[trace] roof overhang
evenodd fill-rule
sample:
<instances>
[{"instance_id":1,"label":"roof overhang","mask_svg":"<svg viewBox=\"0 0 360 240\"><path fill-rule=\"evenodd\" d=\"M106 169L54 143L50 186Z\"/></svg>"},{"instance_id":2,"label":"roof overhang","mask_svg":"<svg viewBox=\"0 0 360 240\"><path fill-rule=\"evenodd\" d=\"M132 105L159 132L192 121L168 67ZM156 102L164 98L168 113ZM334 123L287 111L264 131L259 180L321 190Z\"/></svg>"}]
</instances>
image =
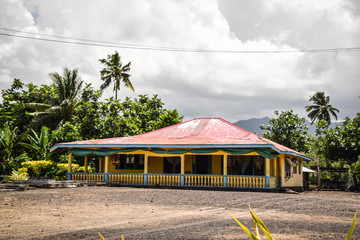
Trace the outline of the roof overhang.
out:
<instances>
[{"instance_id":1,"label":"roof overhang","mask_svg":"<svg viewBox=\"0 0 360 240\"><path fill-rule=\"evenodd\" d=\"M182 145L182 144L178 145L170 144L57 144L50 148L51 153L52 152L62 148L64 149L75 148L120 148L161 148L171 148L190 149L194 148L198 149L205 148L245 148L270 148L276 152L280 154L285 154L294 156L302 158L309 161L314 161L311 158L304 155L293 152L287 151L283 151L271 144L213 144L186 144Z\"/></svg>"}]
</instances>

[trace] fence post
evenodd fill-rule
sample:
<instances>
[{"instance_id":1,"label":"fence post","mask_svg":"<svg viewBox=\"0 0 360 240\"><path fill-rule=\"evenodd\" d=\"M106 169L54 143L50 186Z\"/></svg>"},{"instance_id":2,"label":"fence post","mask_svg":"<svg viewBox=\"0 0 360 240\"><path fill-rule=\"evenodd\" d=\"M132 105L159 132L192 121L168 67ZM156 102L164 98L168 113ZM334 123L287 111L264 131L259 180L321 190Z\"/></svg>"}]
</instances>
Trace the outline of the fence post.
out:
<instances>
[{"instance_id":1,"label":"fence post","mask_svg":"<svg viewBox=\"0 0 360 240\"><path fill-rule=\"evenodd\" d=\"M104 181L107 185L108 181L108 173L104 173Z\"/></svg>"},{"instance_id":2,"label":"fence post","mask_svg":"<svg viewBox=\"0 0 360 240\"><path fill-rule=\"evenodd\" d=\"M69 171L67 175L69 181L70 179L71 181L71 173Z\"/></svg>"},{"instance_id":3,"label":"fence post","mask_svg":"<svg viewBox=\"0 0 360 240\"><path fill-rule=\"evenodd\" d=\"M148 185L148 174L146 173L144 173L144 185Z\"/></svg>"},{"instance_id":4,"label":"fence post","mask_svg":"<svg viewBox=\"0 0 360 240\"><path fill-rule=\"evenodd\" d=\"M224 182L223 180L224 187L227 187L227 176L225 175L223 176L224 180L223 178Z\"/></svg>"},{"instance_id":5,"label":"fence post","mask_svg":"<svg viewBox=\"0 0 360 240\"><path fill-rule=\"evenodd\" d=\"M181 186L184 186L185 184L185 177L182 173L181 175Z\"/></svg>"},{"instance_id":6,"label":"fence post","mask_svg":"<svg viewBox=\"0 0 360 240\"><path fill-rule=\"evenodd\" d=\"M268 176L266 176L266 188L269 188L270 186L270 177Z\"/></svg>"}]
</instances>

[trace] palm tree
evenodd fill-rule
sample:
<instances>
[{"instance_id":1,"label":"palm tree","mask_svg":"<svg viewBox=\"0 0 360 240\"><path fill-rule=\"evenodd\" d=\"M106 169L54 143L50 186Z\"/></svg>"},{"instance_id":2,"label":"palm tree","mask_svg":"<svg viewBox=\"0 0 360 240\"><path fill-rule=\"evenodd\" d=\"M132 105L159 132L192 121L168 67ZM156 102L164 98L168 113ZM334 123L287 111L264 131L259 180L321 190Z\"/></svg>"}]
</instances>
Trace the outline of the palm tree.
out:
<instances>
[{"instance_id":1,"label":"palm tree","mask_svg":"<svg viewBox=\"0 0 360 240\"><path fill-rule=\"evenodd\" d=\"M80 76L77 69L71 70L67 68L64 68L62 77L58 72L50 73L49 75L54 83L55 88L56 96L50 96L48 103L27 103L26 105L31 108L36 110L36 112L30 113L28 114L34 117L33 122L36 125L45 125L55 127L71 119L75 115L75 111L76 107L80 104L79 95L82 87L83 81Z\"/></svg>"},{"instance_id":2,"label":"palm tree","mask_svg":"<svg viewBox=\"0 0 360 240\"><path fill-rule=\"evenodd\" d=\"M339 113L339 110L333 107L329 104L330 98L329 96L326 96L324 92L317 92L309 99L310 103L312 100L313 104L313 105L305 107L307 112L309 112L308 117L312 120L311 124L312 124L316 121L318 121L323 120L327 122L328 127L331 123L331 118L330 114L335 117L337 121L337 117L336 112Z\"/></svg>"},{"instance_id":3,"label":"palm tree","mask_svg":"<svg viewBox=\"0 0 360 240\"><path fill-rule=\"evenodd\" d=\"M117 51L114 52L116 53L112 55L108 55L107 59L99 59L100 62L106 66L101 71L101 78L104 82L100 87L101 90L103 90L109 86L112 81L113 81L114 86L113 90L115 93L115 98L117 101L117 93L120 88L121 81L123 82L125 87L129 87L133 92L134 90L132 84L129 79L131 75L129 74L131 62L130 62L123 66L121 61L121 57Z\"/></svg>"}]
</instances>

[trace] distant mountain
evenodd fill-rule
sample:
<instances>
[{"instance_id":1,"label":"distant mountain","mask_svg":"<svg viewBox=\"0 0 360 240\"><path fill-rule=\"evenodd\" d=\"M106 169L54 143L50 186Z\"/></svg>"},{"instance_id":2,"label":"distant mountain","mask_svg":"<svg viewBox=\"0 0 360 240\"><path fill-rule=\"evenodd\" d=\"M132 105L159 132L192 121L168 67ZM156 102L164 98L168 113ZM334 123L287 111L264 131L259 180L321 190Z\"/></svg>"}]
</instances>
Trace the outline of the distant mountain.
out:
<instances>
[{"instance_id":1,"label":"distant mountain","mask_svg":"<svg viewBox=\"0 0 360 240\"><path fill-rule=\"evenodd\" d=\"M246 120L240 120L234 123L234 124L251 132L261 135L266 131L260 129L260 126L261 124L268 125L269 123L270 118L269 117L266 117L262 118L253 118Z\"/></svg>"},{"instance_id":2,"label":"distant mountain","mask_svg":"<svg viewBox=\"0 0 360 240\"><path fill-rule=\"evenodd\" d=\"M246 120L240 120L234 123L234 124L251 132L261 135L266 131L260 129L260 124L269 125L269 120L272 118L266 117L263 118L253 118ZM308 130L308 134L313 135L314 137L315 133L316 127L315 125L311 125L309 121L307 120L306 120L305 124L309 127ZM335 127L337 125L342 124L340 123L334 123L336 124L331 124L330 128L331 127Z\"/></svg>"}]
</instances>

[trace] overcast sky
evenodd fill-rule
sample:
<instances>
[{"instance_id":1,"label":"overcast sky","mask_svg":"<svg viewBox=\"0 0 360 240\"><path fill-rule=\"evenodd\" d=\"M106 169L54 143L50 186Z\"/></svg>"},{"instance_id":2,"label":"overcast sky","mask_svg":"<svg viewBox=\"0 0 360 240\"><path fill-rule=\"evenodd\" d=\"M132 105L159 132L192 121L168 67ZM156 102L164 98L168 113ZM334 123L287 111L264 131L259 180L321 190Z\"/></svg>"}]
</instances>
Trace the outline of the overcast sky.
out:
<instances>
[{"instance_id":1,"label":"overcast sky","mask_svg":"<svg viewBox=\"0 0 360 240\"><path fill-rule=\"evenodd\" d=\"M0 89L8 89L14 78L20 78L24 83L50 84L49 72L62 72L63 67L78 68L83 79L97 88L101 85L100 72L102 66L98 60L118 50L124 63L131 62L131 79L136 93L122 87L119 97L135 97L139 94L158 94L168 108L176 108L185 120L197 117L221 117L232 122L249 118L274 117L274 110L293 110L302 117L306 116L305 107L311 94L321 90L331 97L331 104L340 110L339 117L354 117L360 110L360 51L312 52L297 52L297 50L360 47L360 1L354 0L268 0L264 1L250 0L177 0L153 0L109 1L82 0L72 1L0 0L0 28L4 28L29 32L100 41L165 47L230 51L232 53L204 53L148 50L79 45L18 38L0 35ZM240 53L235 51L295 51L291 53ZM18 33L0 29L0 33L44 38L48 37ZM114 95L110 86L104 93L105 98Z\"/></svg>"}]
</instances>

